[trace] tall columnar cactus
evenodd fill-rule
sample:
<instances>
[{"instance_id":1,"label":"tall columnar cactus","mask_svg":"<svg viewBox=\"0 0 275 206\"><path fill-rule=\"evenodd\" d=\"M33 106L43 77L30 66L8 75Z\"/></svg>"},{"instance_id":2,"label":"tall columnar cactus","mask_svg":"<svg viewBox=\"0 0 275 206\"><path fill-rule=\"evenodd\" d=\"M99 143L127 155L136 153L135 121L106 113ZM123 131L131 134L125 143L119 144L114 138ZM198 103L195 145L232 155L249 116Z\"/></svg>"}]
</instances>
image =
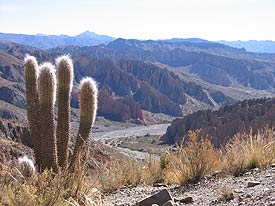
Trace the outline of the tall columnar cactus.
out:
<instances>
[{"instance_id":1,"label":"tall columnar cactus","mask_svg":"<svg viewBox=\"0 0 275 206\"><path fill-rule=\"evenodd\" d=\"M30 138L31 138L34 149L35 157L35 161L38 167L38 170L40 170L41 164L41 159L40 154L41 146L40 125L40 115L39 102L38 87L37 83L38 73L38 66L37 62L35 58L27 55L24 61L25 82L26 86L27 113L30 132Z\"/></svg>"},{"instance_id":2,"label":"tall columnar cactus","mask_svg":"<svg viewBox=\"0 0 275 206\"><path fill-rule=\"evenodd\" d=\"M57 70L58 85L57 92L58 114L58 119L56 132L57 140L58 165L63 168L67 167L68 163L68 150L69 146L70 124L70 104L71 92L73 84L73 66L71 58L68 56L61 56L56 60Z\"/></svg>"},{"instance_id":3,"label":"tall columnar cactus","mask_svg":"<svg viewBox=\"0 0 275 206\"><path fill-rule=\"evenodd\" d=\"M56 61L58 69L58 119L57 128L55 134L54 117L54 108L56 92L56 79L54 67L51 63L45 63L39 67L39 76L37 63L34 57L27 56L25 60L25 75L26 85L27 107L27 112L31 137L32 137L36 162L41 172L47 169L53 169L53 171L57 171L59 166L63 168L66 168L68 164L68 157L70 125L70 100L73 81L73 69L72 60L67 56L63 56L57 59ZM98 91L95 81L91 78L82 79L80 86L80 125L73 154L70 165L71 172L75 170L75 164L78 159L84 144L87 140L96 116L97 106L97 97Z\"/></svg>"},{"instance_id":4,"label":"tall columnar cactus","mask_svg":"<svg viewBox=\"0 0 275 206\"><path fill-rule=\"evenodd\" d=\"M54 67L51 63L45 63L41 65L40 72L38 79L39 95L40 104L41 126L41 147L40 152L42 167L42 171L47 168L48 169L53 169L53 171L57 171L57 156L56 139L55 135L54 116L54 109L56 89L56 77Z\"/></svg>"},{"instance_id":5,"label":"tall columnar cactus","mask_svg":"<svg viewBox=\"0 0 275 206\"><path fill-rule=\"evenodd\" d=\"M84 144L87 140L89 136L92 126L95 120L97 109L97 101L98 91L96 83L92 78L86 78L81 81L80 86L80 123L74 150L70 166L70 171L74 170L74 168L79 157L79 155L82 149Z\"/></svg>"}]
</instances>

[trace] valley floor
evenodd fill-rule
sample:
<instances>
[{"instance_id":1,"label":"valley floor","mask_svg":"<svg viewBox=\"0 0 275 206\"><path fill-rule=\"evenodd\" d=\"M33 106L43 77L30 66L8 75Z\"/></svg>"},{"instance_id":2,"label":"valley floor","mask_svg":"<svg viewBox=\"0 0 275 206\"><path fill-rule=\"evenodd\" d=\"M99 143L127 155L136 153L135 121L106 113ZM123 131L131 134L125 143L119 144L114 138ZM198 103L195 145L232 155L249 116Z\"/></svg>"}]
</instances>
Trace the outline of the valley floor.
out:
<instances>
[{"instance_id":1,"label":"valley floor","mask_svg":"<svg viewBox=\"0 0 275 206\"><path fill-rule=\"evenodd\" d=\"M219 205L238 206L236 205L255 206L275 206L275 168L271 168L261 171L256 168L253 170L240 177L213 178L206 179L196 184L179 187L174 186L172 187L153 187L141 186L133 188L124 188L109 194L105 194L103 201L103 206L129 206L133 205L147 197L164 189L168 189L175 200L179 200L188 197L193 197L193 202L186 205L212 206ZM230 200L226 201L225 198L226 195L230 196ZM248 185L254 183L259 185L248 187ZM176 202L175 205L185 205L182 203Z\"/></svg>"},{"instance_id":2,"label":"valley floor","mask_svg":"<svg viewBox=\"0 0 275 206\"><path fill-rule=\"evenodd\" d=\"M100 128L92 134L92 138L97 141L111 147L112 148L127 156L137 159L144 159L153 154L159 155L164 153L167 148L167 145L162 145L160 139L161 136L166 133L167 128L170 124L165 123L165 124L142 125L133 125L126 127L114 127L108 131L106 128Z\"/></svg>"}]
</instances>

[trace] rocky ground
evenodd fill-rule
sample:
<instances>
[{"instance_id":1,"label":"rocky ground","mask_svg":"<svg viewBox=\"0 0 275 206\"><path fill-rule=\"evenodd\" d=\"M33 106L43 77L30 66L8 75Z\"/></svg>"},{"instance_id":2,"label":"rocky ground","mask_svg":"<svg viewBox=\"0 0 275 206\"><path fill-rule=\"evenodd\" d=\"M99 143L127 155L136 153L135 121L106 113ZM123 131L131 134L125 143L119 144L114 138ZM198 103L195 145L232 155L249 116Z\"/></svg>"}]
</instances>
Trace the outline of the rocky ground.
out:
<instances>
[{"instance_id":1,"label":"rocky ground","mask_svg":"<svg viewBox=\"0 0 275 206\"><path fill-rule=\"evenodd\" d=\"M138 205L137 203L152 195L157 193L165 189L169 191L172 201L171 201L165 205L192 205L209 206L222 205L235 206L239 205L254 206L258 205L261 206L275 206L275 168L269 168L260 172L257 168L240 177L229 177L221 178L209 177L196 184L177 187L179 186L171 186L167 187L163 186L159 187L150 187L142 186L134 188L124 188L109 194L105 194L103 206L123 206ZM147 206L147 204L138 204L140 205Z\"/></svg>"},{"instance_id":2,"label":"rocky ground","mask_svg":"<svg viewBox=\"0 0 275 206\"><path fill-rule=\"evenodd\" d=\"M257 169L252 170L241 177L224 177L220 178L214 177L209 177L196 184L181 186L167 186L163 185L154 187L140 186L133 188L125 188L109 193L103 194L103 206L126 206L135 205L145 199L164 190L168 191L170 195L166 195L167 200L171 199L171 201L165 205L203 205L208 206L229 205L233 206L242 205L246 205L275 206L275 166L262 171ZM114 157L113 147L128 154L135 153L135 156L149 153L153 151L152 148L155 148L162 153L168 148L162 145L159 136L166 130L168 124L162 124L147 126L122 125L101 121L105 124L97 124L104 125L104 128L92 134L94 140L99 140L101 135L96 136L97 132L103 132L103 141L98 141L112 147L103 148ZM5 159L16 160L19 156L26 155L32 156L31 149L22 145L0 137L0 163L5 163ZM12 139L16 140L19 133L23 131L23 128L16 129L7 127L3 123L4 138L6 133L10 133L14 135ZM21 143L25 140L19 138ZM98 155L103 156L99 150ZM148 206L142 203L138 205ZM113 127L116 128L114 132Z\"/></svg>"}]
</instances>

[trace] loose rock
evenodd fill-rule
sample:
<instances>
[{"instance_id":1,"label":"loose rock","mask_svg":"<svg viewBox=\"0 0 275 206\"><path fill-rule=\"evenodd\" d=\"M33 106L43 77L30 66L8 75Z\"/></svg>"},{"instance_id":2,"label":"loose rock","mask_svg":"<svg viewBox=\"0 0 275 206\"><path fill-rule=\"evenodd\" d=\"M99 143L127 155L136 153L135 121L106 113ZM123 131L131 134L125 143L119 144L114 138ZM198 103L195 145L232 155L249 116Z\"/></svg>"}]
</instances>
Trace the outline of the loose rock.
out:
<instances>
[{"instance_id":1,"label":"loose rock","mask_svg":"<svg viewBox=\"0 0 275 206\"><path fill-rule=\"evenodd\" d=\"M174 202L171 200L167 202L162 205L163 206L175 206Z\"/></svg>"},{"instance_id":2,"label":"loose rock","mask_svg":"<svg viewBox=\"0 0 275 206\"><path fill-rule=\"evenodd\" d=\"M247 198L251 198L252 196L252 195L248 193L248 195L247 193L245 197Z\"/></svg>"},{"instance_id":3,"label":"loose rock","mask_svg":"<svg viewBox=\"0 0 275 206\"><path fill-rule=\"evenodd\" d=\"M185 197L177 200L181 203L188 204L193 202L194 201L192 197L191 196L187 196L189 197Z\"/></svg>"},{"instance_id":4,"label":"loose rock","mask_svg":"<svg viewBox=\"0 0 275 206\"><path fill-rule=\"evenodd\" d=\"M170 200L172 200L172 198L169 192L167 191L169 190L163 189L165 190L161 190L160 192L145 199L136 204L138 206L150 206L154 204L161 205L162 205Z\"/></svg>"},{"instance_id":5,"label":"loose rock","mask_svg":"<svg viewBox=\"0 0 275 206\"><path fill-rule=\"evenodd\" d=\"M155 183L154 182L153 187L166 187L168 186L164 183Z\"/></svg>"},{"instance_id":6,"label":"loose rock","mask_svg":"<svg viewBox=\"0 0 275 206\"><path fill-rule=\"evenodd\" d=\"M237 193L244 193L244 191L243 190L235 189L234 192Z\"/></svg>"},{"instance_id":7,"label":"loose rock","mask_svg":"<svg viewBox=\"0 0 275 206\"><path fill-rule=\"evenodd\" d=\"M260 182L256 181L249 181L247 185L247 187L252 187L256 186L260 184Z\"/></svg>"}]
</instances>

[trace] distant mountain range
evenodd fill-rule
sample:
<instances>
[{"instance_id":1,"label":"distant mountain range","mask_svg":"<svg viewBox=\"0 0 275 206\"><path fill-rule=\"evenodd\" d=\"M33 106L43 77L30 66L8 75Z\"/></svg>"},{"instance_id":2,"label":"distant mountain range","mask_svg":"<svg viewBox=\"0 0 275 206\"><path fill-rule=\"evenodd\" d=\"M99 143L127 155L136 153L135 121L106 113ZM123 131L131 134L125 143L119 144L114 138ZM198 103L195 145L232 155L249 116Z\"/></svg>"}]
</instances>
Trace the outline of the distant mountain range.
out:
<instances>
[{"instance_id":1,"label":"distant mountain range","mask_svg":"<svg viewBox=\"0 0 275 206\"><path fill-rule=\"evenodd\" d=\"M198 38L170 38L172 39L161 40L159 41L174 42L184 42L199 43L205 43L210 41Z\"/></svg>"},{"instance_id":2,"label":"distant mountain range","mask_svg":"<svg viewBox=\"0 0 275 206\"><path fill-rule=\"evenodd\" d=\"M76 36L60 35L48 35L40 34L34 35L18 34L0 33L0 41L5 42L12 42L33 46L42 49L47 49L59 46L66 45L90 46L91 46L103 44L106 44L115 39L115 38L109 36L103 35L99 35L93 32L87 31L84 32Z\"/></svg>"},{"instance_id":3,"label":"distant mountain range","mask_svg":"<svg viewBox=\"0 0 275 206\"><path fill-rule=\"evenodd\" d=\"M142 123L145 119L143 110L153 113L159 113L179 117L204 109L217 109L225 105L229 105L241 100L259 97L274 96L275 82L275 54L266 54L247 52L246 50L232 47L223 44L197 39L176 39L155 41L151 40L144 41L133 39L123 39L119 38L107 43L94 46L62 45L47 49L42 49L28 45L15 43L8 41L0 41L0 118L11 118L24 119L26 102L25 103L23 70L22 66L25 53L36 56L39 62L46 61L54 62L54 58L60 55L71 54L74 61L75 81L75 87L81 78L87 76L92 76L98 81L100 89L99 102L99 114L110 119L121 121L135 120ZM78 91L74 88L72 98L72 106L78 108ZM90 31L79 35L83 39L92 37ZM50 45L51 41L46 38L41 44ZM42 38L50 36L38 35ZM88 40L82 40L86 45Z\"/></svg>"},{"instance_id":4,"label":"distant mountain range","mask_svg":"<svg viewBox=\"0 0 275 206\"><path fill-rule=\"evenodd\" d=\"M244 49L249 52L262 53L275 53L275 41L266 40L258 41L260 40L256 40L240 41L242 40L235 41L231 41L221 40L215 42L219 43L232 47L238 48L240 49ZM164 40L162 41L173 42L184 42L199 43L203 43L210 42L210 41L198 38L189 38L185 39L181 38L173 38L171 39Z\"/></svg>"},{"instance_id":5,"label":"distant mountain range","mask_svg":"<svg viewBox=\"0 0 275 206\"><path fill-rule=\"evenodd\" d=\"M76 36L60 35L52 35L38 34L34 35L18 34L4 33L0 33L0 41L5 42L13 42L21 44L33 46L42 49L48 49L53 48L59 46L66 46L70 45L81 46L93 46L102 44L106 45L112 41L113 41L117 38L105 35L100 35L90 31L86 31ZM275 53L275 41L258 41L254 40L244 41L228 41L223 40L215 42L217 43L223 44L228 46L237 48L244 49L249 52L264 53ZM177 43L181 42L198 43L209 43L212 42L204 39L196 38L171 38L173 39L157 40L153 42L162 42Z\"/></svg>"},{"instance_id":6,"label":"distant mountain range","mask_svg":"<svg viewBox=\"0 0 275 206\"><path fill-rule=\"evenodd\" d=\"M243 48L250 52L265 53L275 53L275 41L268 41L270 40L262 41L251 40L247 41L218 41L219 43L227 45L233 47L239 48Z\"/></svg>"}]
</instances>

